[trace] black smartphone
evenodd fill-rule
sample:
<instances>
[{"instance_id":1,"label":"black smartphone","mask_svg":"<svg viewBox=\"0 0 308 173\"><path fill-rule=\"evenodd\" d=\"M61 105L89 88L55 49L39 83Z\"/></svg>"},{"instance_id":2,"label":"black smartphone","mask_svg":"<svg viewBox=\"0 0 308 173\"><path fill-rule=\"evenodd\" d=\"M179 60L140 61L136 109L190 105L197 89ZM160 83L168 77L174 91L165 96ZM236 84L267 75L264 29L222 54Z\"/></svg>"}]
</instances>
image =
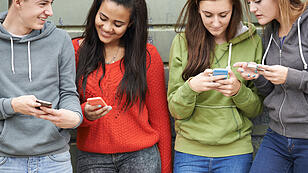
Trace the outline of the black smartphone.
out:
<instances>
[{"instance_id":1,"label":"black smartphone","mask_svg":"<svg viewBox=\"0 0 308 173\"><path fill-rule=\"evenodd\" d=\"M42 107L52 108L52 103L51 103L47 101L39 100L37 98L36 102L41 104L41 108Z\"/></svg>"}]
</instances>

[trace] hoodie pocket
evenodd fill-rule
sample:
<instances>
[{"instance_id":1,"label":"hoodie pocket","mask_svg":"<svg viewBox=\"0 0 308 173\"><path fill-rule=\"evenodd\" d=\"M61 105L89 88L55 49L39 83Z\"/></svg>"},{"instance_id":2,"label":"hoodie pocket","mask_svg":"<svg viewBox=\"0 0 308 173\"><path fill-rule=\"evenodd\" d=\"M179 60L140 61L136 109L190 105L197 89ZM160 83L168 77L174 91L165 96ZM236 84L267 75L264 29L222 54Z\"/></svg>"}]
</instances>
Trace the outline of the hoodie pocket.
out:
<instances>
[{"instance_id":1,"label":"hoodie pocket","mask_svg":"<svg viewBox=\"0 0 308 173\"><path fill-rule=\"evenodd\" d=\"M233 142L237 140L243 136L242 132L244 125L245 127L245 122L242 117L239 113L236 108L232 107L218 108L214 108L196 107L194 113L189 120L177 120L176 122L177 132L187 139L199 141L201 143L211 145L215 145L228 144Z\"/></svg>"}]
</instances>

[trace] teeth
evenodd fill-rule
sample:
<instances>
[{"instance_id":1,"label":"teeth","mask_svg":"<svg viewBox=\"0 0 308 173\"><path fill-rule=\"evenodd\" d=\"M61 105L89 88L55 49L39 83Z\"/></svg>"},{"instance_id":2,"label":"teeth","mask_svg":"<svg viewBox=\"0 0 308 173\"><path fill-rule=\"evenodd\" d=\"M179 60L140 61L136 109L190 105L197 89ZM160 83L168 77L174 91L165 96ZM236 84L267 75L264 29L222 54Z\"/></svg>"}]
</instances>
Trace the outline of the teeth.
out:
<instances>
[{"instance_id":1,"label":"teeth","mask_svg":"<svg viewBox=\"0 0 308 173\"><path fill-rule=\"evenodd\" d=\"M39 18L44 21L47 20L43 18Z\"/></svg>"}]
</instances>

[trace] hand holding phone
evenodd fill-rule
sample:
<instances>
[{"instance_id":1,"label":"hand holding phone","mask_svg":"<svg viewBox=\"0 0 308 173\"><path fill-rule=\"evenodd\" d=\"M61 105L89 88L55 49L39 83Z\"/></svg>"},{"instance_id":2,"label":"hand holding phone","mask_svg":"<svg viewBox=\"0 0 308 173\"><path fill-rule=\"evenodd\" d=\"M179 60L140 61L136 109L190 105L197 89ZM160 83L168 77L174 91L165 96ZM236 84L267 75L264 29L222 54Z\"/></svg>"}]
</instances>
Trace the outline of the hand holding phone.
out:
<instances>
[{"instance_id":1,"label":"hand holding phone","mask_svg":"<svg viewBox=\"0 0 308 173\"><path fill-rule=\"evenodd\" d=\"M52 103L50 102L37 99L36 102L41 104L41 108L42 107L52 108Z\"/></svg>"},{"instance_id":2,"label":"hand holding phone","mask_svg":"<svg viewBox=\"0 0 308 173\"><path fill-rule=\"evenodd\" d=\"M266 71L264 69L260 67L262 65L260 64L248 63L247 68L251 68L261 71Z\"/></svg>"},{"instance_id":3,"label":"hand holding phone","mask_svg":"<svg viewBox=\"0 0 308 173\"><path fill-rule=\"evenodd\" d=\"M91 98L88 98L87 101L90 105L95 106L99 105L103 106L107 106L106 102L100 97L95 97Z\"/></svg>"}]
</instances>

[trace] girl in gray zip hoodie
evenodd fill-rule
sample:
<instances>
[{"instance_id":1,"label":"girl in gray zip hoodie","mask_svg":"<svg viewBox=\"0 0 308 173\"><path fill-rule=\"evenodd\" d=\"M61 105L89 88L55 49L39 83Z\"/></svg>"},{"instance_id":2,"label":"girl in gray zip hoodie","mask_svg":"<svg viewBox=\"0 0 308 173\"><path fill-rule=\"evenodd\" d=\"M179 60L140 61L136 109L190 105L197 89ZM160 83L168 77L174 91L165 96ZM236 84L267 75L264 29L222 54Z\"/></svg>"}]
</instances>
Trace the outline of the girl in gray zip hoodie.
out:
<instances>
[{"instance_id":1,"label":"girl in gray zip hoodie","mask_svg":"<svg viewBox=\"0 0 308 173\"><path fill-rule=\"evenodd\" d=\"M265 30L263 38L263 46L265 49L261 65L258 66L263 70L247 68L247 63L237 63L233 66L241 67L237 71L242 72L241 76L247 80L254 79L254 83L260 93L265 97L264 104L268 110L270 119L269 124L269 128L265 136L257 154L250 172L264 173L271 172L276 173L291 172L300 173L307 172L308 154L308 74L307 70L308 52L308 10L305 3L303 3L299 0L248 0L251 12L255 14L260 24L263 25L268 24Z\"/></svg>"}]
</instances>

